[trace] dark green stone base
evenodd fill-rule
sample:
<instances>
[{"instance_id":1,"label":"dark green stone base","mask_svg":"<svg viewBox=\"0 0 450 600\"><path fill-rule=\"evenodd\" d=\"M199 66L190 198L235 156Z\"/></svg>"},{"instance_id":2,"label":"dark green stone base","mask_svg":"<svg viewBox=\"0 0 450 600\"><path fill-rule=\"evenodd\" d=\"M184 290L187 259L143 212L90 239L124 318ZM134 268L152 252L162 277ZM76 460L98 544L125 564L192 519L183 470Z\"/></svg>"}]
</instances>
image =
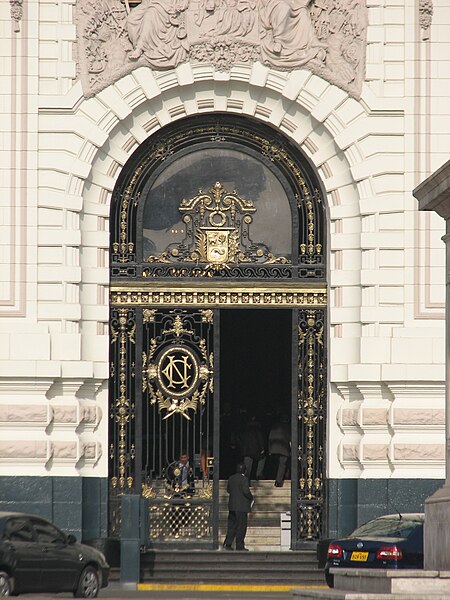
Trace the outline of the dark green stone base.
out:
<instances>
[{"instance_id":1,"label":"dark green stone base","mask_svg":"<svg viewBox=\"0 0 450 600\"><path fill-rule=\"evenodd\" d=\"M80 540L103 537L107 537L107 478L57 477L10 476L0 476L0 510L25 512L42 516L49 519L66 532L74 534Z\"/></svg>"},{"instance_id":2,"label":"dark green stone base","mask_svg":"<svg viewBox=\"0 0 450 600\"><path fill-rule=\"evenodd\" d=\"M325 537L334 538L349 534L357 527L369 520L385 514L415 512L424 512L424 501L443 485L444 480L432 479L329 479L328 484L328 495Z\"/></svg>"},{"instance_id":3,"label":"dark green stone base","mask_svg":"<svg viewBox=\"0 0 450 600\"><path fill-rule=\"evenodd\" d=\"M0 476L0 510L25 512L40 515L51 520L66 532L74 534L80 540L86 540L107 537L108 522L107 501L107 478ZM331 538L348 534L364 522L381 515L398 512L424 512L424 501L439 489L445 481L433 479L331 479L327 481L328 487L324 537Z\"/></svg>"}]
</instances>

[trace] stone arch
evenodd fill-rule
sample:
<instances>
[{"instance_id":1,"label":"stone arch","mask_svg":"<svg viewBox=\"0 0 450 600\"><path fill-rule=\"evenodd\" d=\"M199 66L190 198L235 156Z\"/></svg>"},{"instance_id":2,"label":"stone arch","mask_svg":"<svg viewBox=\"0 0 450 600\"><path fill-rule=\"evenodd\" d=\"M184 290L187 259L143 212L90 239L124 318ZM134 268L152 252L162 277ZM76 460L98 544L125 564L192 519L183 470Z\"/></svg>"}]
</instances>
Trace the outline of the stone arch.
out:
<instances>
[{"instance_id":1,"label":"stone arch","mask_svg":"<svg viewBox=\"0 0 450 600\"><path fill-rule=\"evenodd\" d=\"M311 73L300 70L291 73L275 71L257 63L253 67L237 66L228 73L217 73L210 66L184 64L173 70L162 72L141 68L126 76L88 100L82 97L81 86L78 82L65 97L54 104L41 107L40 132L52 132L52 144L43 164L40 205L63 206L65 211L74 214L73 228L81 231L80 276L71 278L80 288L81 359L94 364L93 377L105 381L108 377L108 225L110 197L119 172L138 145L165 125L192 114L222 111L250 116L264 122L269 122L300 147L315 168L325 188L331 241L328 245L330 271L330 354L333 355L333 343L343 336L342 329L348 323L354 332L347 344L353 362L359 362L360 350L357 330L361 328L359 297L361 293L359 282L346 276L347 264L355 271L362 265L361 216L377 193L389 192L393 175L401 170L401 154L390 156L389 167L372 144L376 136L384 136L388 140L401 133L401 113L385 116L383 103L365 86L360 102ZM346 365L330 372L331 380L345 381ZM344 307L344 296L356 299L350 308ZM50 173L51 189L46 188L45 168ZM383 119L373 118L383 113Z\"/></svg>"},{"instance_id":2,"label":"stone arch","mask_svg":"<svg viewBox=\"0 0 450 600\"><path fill-rule=\"evenodd\" d=\"M220 398L234 397L232 417L237 426L245 399L225 389L227 382L237 379L224 369L229 360L214 362L214 377L220 377L222 395L204 383L204 409L199 413L194 395L174 399L167 387L155 389L163 382L162 374L172 382L172 366L159 364L169 356L155 348L170 331L189 336L175 348L170 342L170 361L191 360L189 372L195 373L196 344L203 343L201 356L207 356L213 344L228 348L225 333L236 325L219 326L228 312L236 324L243 315L249 324L252 313L245 308L288 308L270 313L257 310L260 331L271 327L272 319L287 319L288 331L280 324L278 331L288 354L263 387L261 374L248 392L249 410L260 410L262 415L275 410L272 398L279 392L285 412L291 415L292 443L303 455L292 466L292 481L301 481L296 492L299 506L293 518L295 543L320 536L325 512L324 434L326 421L326 300L323 192L316 173L293 144L276 129L252 118L218 112L199 114L176 121L149 136L128 159L114 186L110 218L111 302L110 457L110 519L112 531L116 531L117 506L123 493L140 490L143 482L159 487L167 467L180 453L175 449L184 439L189 456L218 456ZM284 231L283 238L291 240L282 252L269 231ZM184 352L184 344L192 350L191 358L176 359L171 350ZM215 483L231 474L224 469L211 472ZM211 329L204 333L205 312L210 313ZM178 238L178 219L186 223L184 234ZM243 198L254 217L241 213ZM227 282L243 291L223 292ZM256 351L248 348L249 361L256 360ZM174 416L190 409L188 420ZM251 228L259 223L262 227L254 237ZM268 346L265 355L277 361ZM266 208L262 197L270 188ZM290 206L284 218L281 206ZM269 171L280 188L270 182ZM277 389L266 393L273 381ZM173 329L167 321L174 318ZM156 289L163 285L162 296ZM208 309L193 307L192 302ZM210 220L214 214L220 221Z\"/></svg>"},{"instance_id":3,"label":"stone arch","mask_svg":"<svg viewBox=\"0 0 450 600\"><path fill-rule=\"evenodd\" d=\"M141 68L99 93L95 98L79 101L74 112L80 123L80 134L84 129L84 143L76 161L89 157L83 181L72 171L70 189L74 191L83 188L82 237L90 236L91 228L83 228L95 215L102 224L106 243L108 205L118 173L137 146L166 124L187 116L203 112L223 111L250 116L278 127L280 131L299 146L315 168L325 187L330 222L339 221L349 215L353 218L360 214L359 199L359 188L363 187L365 195L372 196L370 177L364 171L364 154L359 145L358 137L370 135L367 111L355 100L342 91L308 72L285 73L271 70L259 64L249 67L237 67L228 74L214 73L211 67L185 65L170 71L157 73ZM101 263L97 266L103 270L100 279L107 284L107 265ZM331 305L339 303L339 295L332 292ZM99 254L105 253L108 245L104 244Z\"/></svg>"}]
</instances>

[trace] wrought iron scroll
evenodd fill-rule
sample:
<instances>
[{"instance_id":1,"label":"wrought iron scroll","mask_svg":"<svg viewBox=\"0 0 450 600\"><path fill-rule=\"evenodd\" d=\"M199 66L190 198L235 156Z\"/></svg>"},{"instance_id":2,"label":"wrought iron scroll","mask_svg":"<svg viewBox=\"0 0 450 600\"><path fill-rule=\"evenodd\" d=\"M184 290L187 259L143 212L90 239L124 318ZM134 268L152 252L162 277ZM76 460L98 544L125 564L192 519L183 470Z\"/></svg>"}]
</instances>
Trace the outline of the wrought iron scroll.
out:
<instances>
[{"instance_id":1,"label":"wrought iron scroll","mask_svg":"<svg viewBox=\"0 0 450 600\"><path fill-rule=\"evenodd\" d=\"M193 500L188 501L175 501L171 502L165 501L148 501L147 505L148 515L148 537L150 542L167 542L179 540L180 541L191 542L200 541L211 538L212 534L212 501L206 502L200 502Z\"/></svg>"},{"instance_id":2,"label":"wrought iron scroll","mask_svg":"<svg viewBox=\"0 0 450 600\"><path fill-rule=\"evenodd\" d=\"M298 206L300 217L300 225L299 248L300 252L299 257L299 274L300 278L312 278L323 277L323 207L320 194L316 188L310 195L309 190L304 197L297 197Z\"/></svg>"},{"instance_id":3,"label":"wrought iron scroll","mask_svg":"<svg viewBox=\"0 0 450 600\"><path fill-rule=\"evenodd\" d=\"M142 449L143 478L144 482L142 493L147 499L149 522L149 539L153 541L198 541L212 543L212 487L213 445L213 330L214 312L209 308L194 309L170 308L143 308L142 389L143 398L142 425L143 430ZM188 471L184 480L181 454L186 454L188 458Z\"/></svg>"},{"instance_id":4,"label":"wrought iron scroll","mask_svg":"<svg viewBox=\"0 0 450 600\"><path fill-rule=\"evenodd\" d=\"M110 324L110 422L109 472L110 490L110 534L118 534L120 527L120 496L133 491L135 484L135 473L134 465L136 452L134 431L135 425L135 388L134 384L135 364L135 349L136 319L135 308L112 308Z\"/></svg>"},{"instance_id":5,"label":"wrought iron scroll","mask_svg":"<svg viewBox=\"0 0 450 600\"><path fill-rule=\"evenodd\" d=\"M205 407L208 392L213 393L213 354L208 352L208 340L199 334L197 316L205 323L212 322L212 310L207 310L195 315L188 315L179 310L170 311L168 315L158 314L156 310L146 309L144 313L144 322L147 326L159 324L158 332L148 339L142 355L142 370L143 392L147 394L150 405L156 405L163 420L178 414L188 420L192 418L192 414Z\"/></svg>"},{"instance_id":6,"label":"wrought iron scroll","mask_svg":"<svg viewBox=\"0 0 450 600\"><path fill-rule=\"evenodd\" d=\"M112 277L136 277L137 273L136 264L136 214L139 202L142 186L148 175L148 169L150 165L155 165L171 153L169 149L161 144L155 143L149 153L138 161L132 159L130 166L131 173L127 177L125 188L119 188L114 202L112 239L111 272Z\"/></svg>"},{"instance_id":7,"label":"wrought iron scroll","mask_svg":"<svg viewBox=\"0 0 450 600\"><path fill-rule=\"evenodd\" d=\"M186 227L185 238L179 243L171 243L159 257L151 255L144 259L147 263L196 263L196 268L172 268L172 273L203 277L225 272L233 265L245 263L261 264L285 264L290 262L286 257L273 255L265 244L252 240L251 231L252 216L257 210L252 200L239 197L236 191L225 189L218 180L207 192L199 191L198 195L190 199L181 200L179 208ZM149 271L145 270L145 275L149 276Z\"/></svg>"},{"instance_id":8,"label":"wrought iron scroll","mask_svg":"<svg viewBox=\"0 0 450 600\"><path fill-rule=\"evenodd\" d=\"M298 418L299 422L298 455L297 540L312 540L321 538L323 526L325 467L326 379L325 314L325 309L306 309L299 310L298 333Z\"/></svg>"},{"instance_id":9,"label":"wrought iron scroll","mask_svg":"<svg viewBox=\"0 0 450 600\"><path fill-rule=\"evenodd\" d=\"M158 279L167 278L185 278L189 277L196 278L213 277L224 279L269 279L280 280L293 279L297 269L290 264L266 264L258 265L242 263L238 265L225 266L219 267L213 270L200 264L183 265L163 264L154 263L150 266L144 266L142 270L142 276L146 278Z\"/></svg>"},{"instance_id":10,"label":"wrought iron scroll","mask_svg":"<svg viewBox=\"0 0 450 600\"><path fill-rule=\"evenodd\" d=\"M223 114L220 118L203 115L192 119L187 127L182 120L151 136L137 151L121 174L113 195L113 211L111 273L114 279L144 277L148 279L210 277L245 279L290 279L325 280L325 217L321 195L317 181L310 167L292 144L261 123L256 128L250 122ZM255 255L256 260L238 260L226 265L206 259L202 265L201 255L192 260L192 252L183 257L182 253L163 253L159 256L137 256L137 249L137 212L145 186L156 170L161 168L164 161L175 158L178 152L195 151L197 145L211 148L224 143L246 147L260 155L263 162L272 164L288 181L297 200L298 217L297 254L290 265L283 257L272 257L269 248L260 256ZM206 267L214 264L214 268Z\"/></svg>"}]
</instances>

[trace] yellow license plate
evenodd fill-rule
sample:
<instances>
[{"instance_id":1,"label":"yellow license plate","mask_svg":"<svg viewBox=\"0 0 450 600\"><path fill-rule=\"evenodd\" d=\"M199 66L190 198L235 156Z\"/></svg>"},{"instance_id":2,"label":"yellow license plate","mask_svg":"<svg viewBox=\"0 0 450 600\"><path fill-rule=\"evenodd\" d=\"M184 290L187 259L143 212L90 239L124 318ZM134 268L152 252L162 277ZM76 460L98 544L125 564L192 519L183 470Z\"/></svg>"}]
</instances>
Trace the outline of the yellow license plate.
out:
<instances>
[{"instance_id":1,"label":"yellow license plate","mask_svg":"<svg viewBox=\"0 0 450 600\"><path fill-rule=\"evenodd\" d=\"M351 555L351 561L357 561L364 562L368 560L368 552L353 551Z\"/></svg>"}]
</instances>

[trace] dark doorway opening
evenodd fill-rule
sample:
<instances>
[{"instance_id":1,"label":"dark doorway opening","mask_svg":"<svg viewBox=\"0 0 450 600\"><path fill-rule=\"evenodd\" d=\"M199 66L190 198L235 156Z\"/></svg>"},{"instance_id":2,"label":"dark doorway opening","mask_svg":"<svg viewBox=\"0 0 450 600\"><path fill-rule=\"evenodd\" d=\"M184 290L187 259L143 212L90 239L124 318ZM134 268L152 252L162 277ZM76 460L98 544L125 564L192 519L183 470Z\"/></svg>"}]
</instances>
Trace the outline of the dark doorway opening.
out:
<instances>
[{"instance_id":1,"label":"dark doorway opening","mask_svg":"<svg viewBox=\"0 0 450 600\"><path fill-rule=\"evenodd\" d=\"M292 310L254 309L227 309L221 311L220 318L220 469L219 473L220 479L226 479L235 471L236 465L241 458L239 450L239 433L252 416L256 416L261 425L267 451L267 440L271 425L281 416L287 417L290 423L292 388ZM264 470L264 478L274 478L274 466L268 456Z\"/></svg>"}]
</instances>

